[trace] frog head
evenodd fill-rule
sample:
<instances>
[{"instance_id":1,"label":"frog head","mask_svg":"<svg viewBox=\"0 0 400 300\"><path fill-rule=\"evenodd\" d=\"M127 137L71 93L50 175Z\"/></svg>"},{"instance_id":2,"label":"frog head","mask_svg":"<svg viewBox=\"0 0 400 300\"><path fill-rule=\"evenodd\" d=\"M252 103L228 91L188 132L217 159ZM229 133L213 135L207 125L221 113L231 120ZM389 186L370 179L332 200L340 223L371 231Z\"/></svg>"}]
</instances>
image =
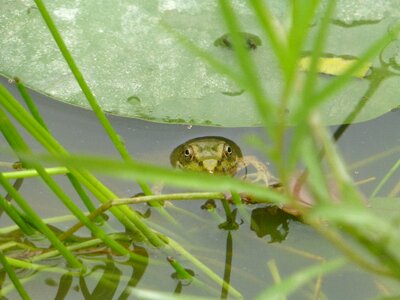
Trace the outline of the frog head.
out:
<instances>
[{"instance_id":1,"label":"frog head","mask_svg":"<svg viewBox=\"0 0 400 300\"><path fill-rule=\"evenodd\" d=\"M234 176L236 173L243 158L242 153L238 145L234 142L226 138L215 136L206 136L192 139L176 147L172 152L170 156L170 161L172 166L177 168L208 173Z\"/></svg>"}]
</instances>

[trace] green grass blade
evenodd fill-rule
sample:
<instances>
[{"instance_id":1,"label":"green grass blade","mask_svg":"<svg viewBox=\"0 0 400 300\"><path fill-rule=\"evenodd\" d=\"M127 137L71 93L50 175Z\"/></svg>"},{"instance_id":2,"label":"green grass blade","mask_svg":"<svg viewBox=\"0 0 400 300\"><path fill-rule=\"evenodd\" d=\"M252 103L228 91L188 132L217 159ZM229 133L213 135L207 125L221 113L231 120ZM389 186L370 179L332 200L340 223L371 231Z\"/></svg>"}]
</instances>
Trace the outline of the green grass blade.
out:
<instances>
[{"instance_id":1,"label":"green grass blade","mask_svg":"<svg viewBox=\"0 0 400 300\"><path fill-rule=\"evenodd\" d=\"M17 87L27 106L32 115L39 124L45 129L49 131L47 126L35 104L24 85L18 78L15 79ZM72 174L67 174L68 179L88 210L90 211L94 211L95 207L87 194L80 184ZM99 216L98 221L102 220Z\"/></svg>"},{"instance_id":2,"label":"green grass blade","mask_svg":"<svg viewBox=\"0 0 400 300\"><path fill-rule=\"evenodd\" d=\"M85 80L83 75L80 71L72 56L67 47L50 15L47 10L42 0L35 0L36 5L44 20L55 41L67 63L75 78L82 90L90 105L112 141L123 158L128 160L130 159L130 155L121 142L121 141L103 112Z\"/></svg>"},{"instance_id":3,"label":"green grass blade","mask_svg":"<svg viewBox=\"0 0 400 300\"><path fill-rule=\"evenodd\" d=\"M277 28L277 24L279 21L274 19L274 16L270 12L267 5L263 5L262 1L256 0L251 0L250 3L257 18L264 32L270 43L275 55L276 56L283 71L287 75L287 71L289 68L287 58L288 54L287 49L284 38L279 35L283 35L285 33L278 30L283 28Z\"/></svg>"},{"instance_id":4,"label":"green grass blade","mask_svg":"<svg viewBox=\"0 0 400 300\"><path fill-rule=\"evenodd\" d=\"M28 236L34 234L35 232L25 221L21 216L21 213L9 202L2 196L0 194L0 206L6 213L23 232Z\"/></svg>"},{"instance_id":5,"label":"green grass blade","mask_svg":"<svg viewBox=\"0 0 400 300\"><path fill-rule=\"evenodd\" d=\"M292 1L292 23L289 31L288 38L288 50L287 61L288 68L286 76L285 89L285 93L289 95L289 92L293 86L294 79L296 76L298 66L298 62L310 28L310 24L311 24L316 14L316 10L320 1L318 0L299 0L297 1Z\"/></svg>"},{"instance_id":6,"label":"green grass blade","mask_svg":"<svg viewBox=\"0 0 400 300\"><path fill-rule=\"evenodd\" d=\"M96 208L86 192L85 191L82 186L79 182L74 176L69 173L67 174L66 174L70 182L82 201L89 212L92 212L96 210ZM96 219L97 222L104 222L104 219L99 216Z\"/></svg>"},{"instance_id":7,"label":"green grass blade","mask_svg":"<svg viewBox=\"0 0 400 300\"><path fill-rule=\"evenodd\" d=\"M12 196L15 201L19 206L26 214L29 218L30 222L39 230L41 231L52 244L55 248L59 250L60 254L67 260L71 267L80 268L82 267L81 263L77 260L75 256L71 253L47 226L31 207L28 204L18 192L14 189L12 185L5 180L0 173L0 183L7 192Z\"/></svg>"},{"instance_id":8,"label":"green grass blade","mask_svg":"<svg viewBox=\"0 0 400 300\"><path fill-rule=\"evenodd\" d=\"M36 119L38 123L42 125L42 127L48 130L48 129L40 113L31 97L28 92L26 88L19 78L15 78L16 85L29 110L34 118Z\"/></svg>"},{"instance_id":9,"label":"green grass blade","mask_svg":"<svg viewBox=\"0 0 400 300\"><path fill-rule=\"evenodd\" d=\"M29 161L39 161L64 164L69 167L73 168L77 166L102 174L106 174L117 178L126 179L139 177L146 180L153 181L158 181L161 177L165 183L173 186L215 191L233 191L246 193L255 197L255 201L259 202L276 203L283 204L288 203L286 196L277 191L262 185L246 182L242 180L225 176L214 176L210 174L179 170L150 165L145 163L133 162L124 162L106 157L82 156L75 156L71 155L65 156L55 154L53 155L38 155L23 158Z\"/></svg>"},{"instance_id":10,"label":"green grass blade","mask_svg":"<svg viewBox=\"0 0 400 300\"><path fill-rule=\"evenodd\" d=\"M323 167L321 163L321 159L320 152L318 149L317 144L313 139L308 136L301 142L301 146L298 151L301 151L301 157L307 170L302 172L307 172L306 176L306 180L301 184L302 188L309 188L313 195L314 201L318 202L331 201L331 197L329 193L328 183L327 185L326 171Z\"/></svg>"},{"instance_id":11,"label":"green grass blade","mask_svg":"<svg viewBox=\"0 0 400 300\"><path fill-rule=\"evenodd\" d=\"M371 198L377 197L376 196L382 188L393 175L399 168L400 166L400 158L392 167L389 171L379 183L372 193L370 197Z\"/></svg>"},{"instance_id":12,"label":"green grass blade","mask_svg":"<svg viewBox=\"0 0 400 300\"><path fill-rule=\"evenodd\" d=\"M27 300L31 299L21 283L18 278L12 266L8 263L7 259L2 252L1 250L0 252L0 264L1 264L8 275L11 281L13 282L14 286L21 297L22 299ZM1 292L0 290L0 294L1 296Z\"/></svg>"},{"instance_id":13,"label":"green grass blade","mask_svg":"<svg viewBox=\"0 0 400 300\"><path fill-rule=\"evenodd\" d=\"M34 0L43 18L55 41L66 61L69 67L91 107L117 150L123 159L128 161L132 159L130 155L116 132L102 110L88 85L85 80L83 75L80 71L72 56L62 38L56 26L46 8L42 0ZM139 182L139 184L145 194L151 194L151 190L145 183Z\"/></svg>"},{"instance_id":14,"label":"green grass blade","mask_svg":"<svg viewBox=\"0 0 400 300\"><path fill-rule=\"evenodd\" d=\"M328 97L343 87L351 79L353 74L365 66L366 63L372 59L388 44L393 40L393 35L400 33L400 23L399 25L394 26L391 32L387 33L376 41L358 57L357 61L348 68L343 74L332 79L331 83L329 84L321 90L315 93L312 99L313 99L309 106L305 107L298 112L294 118L294 120L296 123L302 120L304 115L314 107L316 107L328 99Z\"/></svg>"},{"instance_id":15,"label":"green grass blade","mask_svg":"<svg viewBox=\"0 0 400 300\"><path fill-rule=\"evenodd\" d=\"M242 299L242 296L240 292L228 283L226 282L215 273L209 268L202 263L177 243L173 240L169 239L169 244L178 252L184 257L189 260L192 264L198 268L214 281L218 283L221 287L224 286L228 286L229 288L230 293L233 297Z\"/></svg>"},{"instance_id":16,"label":"green grass blade","mask_svg":"<svg viewBox=\"0 0 400 300\"><path fill-rule=\"evenodd\" d=\"M42 145L51 153L68 155L68 152L55 140L53 136L38 123L12 96L1 84L0 87L0 104ZM121 206L110 210L128 229L135 231L139 230L153 245L162 246L163 243L140 218L140 216L128 207ZM92 175L88 172L81 169L74 169L69 171L98 198L102 203L110 201L108 200L119 198Z\"/></svg>"},{"instance_id":17,"label":"green grass blade","mask_svg":"<svg viewBox=\"0 0 400 300\"><path fill-rule=\"evenodd\" d=\"M43 223L41 219L9 182L3 178L0 172L0 182L1 184L15 201L22 209L27 215L36 228L42 232L60 252L72 266L80 268L81 266L80 262L73 256L56 237L47 226ZM5 114L1 108L0 110L0 130L15 152L19 152L23 151L27 154L28 149L25 143Z\"/></svg>"},{"instance_id":18,"label":"green grass blade","mask_svg":"<svg viewBox=\"0 0 400 300\"><path fill-rule=\"evenodd\" d=\"M307 106L307 102L312 100L315 85L318 74L317 72L319 59L323 51L324 46L328 35L328 31L332 15L333 14L336 2L335 0L329 0L326 5L325 11L315 37L314 43L312 47L313 51L311 53L311 60L310 65L303 88L302 99L302 106Z\"/></svg>"},{"instance_id":19,"label":"green grass blade","mask_svg":"<svg viewBox=\"0 0 400 300\"><path fill-rule=\"evenodd\" d=\"M30 169L26 170L7 172L2 172L2 175L7 179L31 178L39 176L39 175L36 170ZM64 167L55 167L51 168L45 168L46 172L50 175L64 175L69 173L68 169Z\"/></svg>"},{"instance_id":20,"label":"green grass blade","mask_svg":"<svg viewBox=\"0 0 400 300\"><path fill-rule=\"evenodd\" d=\"M276 107L270 99L268 99L267 95L262 86L257 74L257 69L254 62L245 47L244 42L240 37L240 32L241 30L235 13L229 1L221 0L219 2L224 19L233 41L235 55L243 74L243 78L241 85L252 95L261 118L264 129L268 131L272 137L274 134L274 126L277 120Z\"/></svg>"},{"instance_id":21,"label":"green grass blade","mask_svg":"<svg viewBox=\"0 0 400 300\"><path fill-rule=\"evenodd\" d=\"M37 164L33 164L33 166L48 186L58 197L64 204L88 229L92 231L95 236L103 239L105 243L115 250L124 255L130 255L132 258L140 261L141 257L140 257L126 249L118 243L111 239L99 228L94 225L81 211L59 186L55 182L45 171L43 167ZM81 265L72 253L70 253L56 237L52 231L47 227L17 192L5 179L0 176L0 181L5 188L26 213L38 229L42 231L52 243L71 264L74 267L81 267ZM0 123L0 129L8 141L13 141L11 146L16 153L22 153L29 154L30 150L16 130L9 121L7 123L7 117L1 109L0 112L0 118L4 121Z\"/></svg>"},{"instance_id":22,"label":"green grass blade","mask_svg":"<svg viewBox=\"0 0 400 300\"><path fill-rule=\"evenodd\" d=\"M313 266L297 272L293 275L270 288L267 289L258 296L255 300L276 299L280 299L287 296L303 285L318 277L329 273L337 270L345 265L346 261L345 259L340 258Z\"/></svg>"}]
</instances>

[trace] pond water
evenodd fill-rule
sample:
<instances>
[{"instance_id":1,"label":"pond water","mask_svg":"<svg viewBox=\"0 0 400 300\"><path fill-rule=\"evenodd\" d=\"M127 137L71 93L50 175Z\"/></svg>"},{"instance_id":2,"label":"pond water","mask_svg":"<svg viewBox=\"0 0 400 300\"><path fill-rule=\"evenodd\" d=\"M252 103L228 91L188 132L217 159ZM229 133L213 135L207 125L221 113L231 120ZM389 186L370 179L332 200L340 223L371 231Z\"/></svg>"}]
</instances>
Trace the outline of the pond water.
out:
<instances>
[{"instance_id":1,"label":"pond water","mask_svg":"<svg viewBox=\"0 0 400 300\"><path fill-rule=\"evenodd\" d=\"M267 263L273 261L277 264L282 279L301 269L341 255L338 251L310 227L263 205L246 206L245 211L239 213L239 229L231 232L219 229L218 225L224 221L224 213L221 204L217 203L217 209L212 213L201 209L201 202L186 202L182 201L167 207L167 211L179 222L179 226L172 225L153 209L147 220L150 226L174 239L219 275L225 278L247 299L251 299L274 282ZM136 243L135 249L146 253L151 258L147 266L131 265L123 258L112 255L81 255L80 257L91 269L85 277L70 279L62 275L48 273L24 274L27 281L24 285L33 299L137 299L127 294L127 286L164 292L221 297L221 288L216 285L184 258L177 257L185 267L194 271L197 278L205 282L207 287L199 287L194 284L182 285L171 276L174 272L160 252L142 243ZM399 157L400 133L400 111L393 111L375 120L350 126L338 143L342 155L356 181L376 177L374 181L359 187L367 197ZM125 141L126 146L135 159L161 165L169 166L169 154L174 147L191 138L210 135L223 136L233 140L240 145L245 155L255 155L263 159L258 152L246 144L246 137L253 135L263 137L263 130L259 128L223 128L160 124L113 116L109 116L112 124ZM51 100L39 94L31 92L53 135L71 152L82 154L118 156L92 112ZM394 289L394 284L380 278L374 277L351 264L337 272L323 278L320 299L367 299L381 294L379 289L384 284ZM20 190L42 218L69 215L67 211L38 179L25 180ZM135 183L101 177L115 193L122 197L132 196L140 191ZM311 299L316 292L317 283L313 282L298 290L290 299ZM0 137L0 161L15 161L2 137ZM385 151L395 151L391 155L364 165L356 165L364 160ZM398 179L395 175L379 195L385 197ZM70 194L74 195L64 176L58 176L58 180ZM13 223L3 214L0 219L0 229ZM19 98L15 88L2 78L0 82ZM110 226L118 231L123 231L119 224L111 219ZM14 290L6 296L10 299L19 298ZM137 209L145 213L150 208L140 204ZM71 223L56 224L61 229L67 229ZM51 260L46 263L64 265L62 261ZM257 231L250 223L250 219L259 226ZM33 143L33 149L40 150L40 146ZM78 233L83 236L88 234L83 230ZM7 280L3 287L11 283Z\"/></svg>"}]
</instances>

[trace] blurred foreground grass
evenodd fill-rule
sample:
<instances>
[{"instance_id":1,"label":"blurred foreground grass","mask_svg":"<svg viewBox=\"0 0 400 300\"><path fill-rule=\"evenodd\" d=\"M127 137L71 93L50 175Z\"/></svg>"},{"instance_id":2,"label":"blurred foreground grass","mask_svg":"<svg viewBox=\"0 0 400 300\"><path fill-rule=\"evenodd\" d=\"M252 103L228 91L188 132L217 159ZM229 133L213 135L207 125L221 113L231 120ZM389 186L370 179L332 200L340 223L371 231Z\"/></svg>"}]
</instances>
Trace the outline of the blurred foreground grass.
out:
<instances>
[{"instance_id":1,"label":"blurred foreground grass","mask_svg":"<svg viewBox=\"0 0 400 300\"><path fill-rule=\"evenodd\" d=\"M36 0L36 4L63 55L97 117L123 160L98 157L84 157L70 153L52 136L21 82L16 82L29 109L27 111L4 87L0 86L0 129L9 145L21 162L23 169L0 173L0 183L8 195L0 197L0 206L15 223L24 236L33 236L39 232L49 240L49 248L43 248L30 244L8 240L0 245L0 262L11 283L1 289L3 297L15 288L24 299L29 297L15 271L20 268L66 274L70 276L82 276L87 266L74 254L76 250L91 249L98 244L115 253L128 257L131 264L148 264L149 257L127 246L127 241L143 242L161 257L166 258L182 282L190 282L203 288L206 294L215 297L215 287L210 288L204 282L183 268L178 257L183 257L196 267L196 272L202 272L222 290L220 298L242 298L241 293L213 271L169 236L162 235L129 205L143 198L119 199L118 194L102 183L93 173L105 174L126 180L136 179L153 209L158 211L172 224L180 226L160 201L179 199L215 198L226 202L225 193L230 192L236 205L241 208L240 194L245 193L253 197L254 201L270 203L291 208L300 214L303 221L313 227L343 253L343 257L320 263L305 270L300 270L289 278L280 278L279 271L272 261L267 264L276 284L260 294L259 299L271 299L287 296L303 284L339 269L347 262L352 262L375 274L400 280L400 237L398 233L399 219L378 215L370 209L349 174L335 146L335 140L324 127L318 113L318 107L352 80L391 40L393 34L398 32L399 26L392 28L392 32L375 42L346 69L333 77L330 84L318 89L319 64L329 30L330 19L335 8L335 1L327 1L323 7L323 13L317 23L319 33L313 41L313 51L308 58L306 74L299 69L309 29L321 7L320 1L293 1L291 24L286 31L261 1L253 0L248 2L273 50L281 69L284 82L279 99L271 99L259 80L257 66L241 36L242 28L229 1L220 0L221 13L232 38L233 48L239 69L232 69L181 36L177 36L194 54L200 56L251 94L263 122L265 133L272 141L270 145L262 145L277 170L283 188L278 190L233 178L179 171L137 162L129 155L124 145L102 111L57 30L42 1ZM42 220L30 206L31 199L24 198L9 180L39 176L43 182L70 211L77 223L66 231L58 232L49 222ZM65 174L88 210L87 215L79 209L62 187L52 178L56 174ZM153 195L146 182L160 182L170 186L201 190L205 193L192 193ZM47 151L44 156L33 152L18 131L20 125ZM167 299L165 294L155 291L130 290L133 285L125 289L125 297L132 294L151 299ZM110 212L126 229L126 233L110 232L104 212ZM65 259L68 269L45 265L45 260L60 255ZM83 226L87 227L93 236L85 239L75 239L74 233ZM226 222L232 222L232 210L225 202ZM398 168L397 163L378 186L383 185ZM293 133L290 143L284 143L284 137L290 127ZM287 114L287 109L291 101L296 101L294 110ZM24 256L13 254L16 249L24 249ZM45 168L49 162L58 164L58 168ZM306 189L308 195L306 200L300 196ZM321 283L318 279L315 290L319 292ZM316 292L313 299L319 299L320 293ZM305 166L300 175L297 168ZM165 260L158 260L159 264L166 264ZM356 109L348 115L358 114ZM293 128L288 126L293 123L298 124Z\"/></svg>"}]
</instances>

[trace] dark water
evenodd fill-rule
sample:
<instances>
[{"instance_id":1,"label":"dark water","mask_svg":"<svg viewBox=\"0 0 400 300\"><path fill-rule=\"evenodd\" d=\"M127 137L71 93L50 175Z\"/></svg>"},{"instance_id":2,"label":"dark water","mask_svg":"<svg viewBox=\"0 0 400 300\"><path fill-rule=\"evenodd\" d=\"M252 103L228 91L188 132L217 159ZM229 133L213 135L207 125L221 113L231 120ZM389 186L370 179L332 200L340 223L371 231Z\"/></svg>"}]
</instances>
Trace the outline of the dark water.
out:
<instances>
[{"instance_id":1,"label":"dark water","mask_svg":"<svg viewBox=\"0 0 400 300\"><path fill-rule=\"evenodd\" d=\"M282 278L311 265L340 256L336 249L310 227L264 205L248 206L238 216L239 230L229 232L218 227L224 220L224 213L221 204L217 203L217 210L213 213L200 209L202 202L179 202L166 209L179 222L180 226L174 226L153 210L147 220L151 227L170 236L220 276L225 278L247 299L251 299L274 282L267 263L274 261ZM105 253L94 255L83 254L79 256L91 269L85 276L72 278L51 273L23 274L27 281L24 285L33 299L137 299L128 295L128 286L170 293L204 295L220 298L221 288L184 258L176 257L185 267L194 271L197 278L205 282L208 288L193 285L182 285L172 276L174 272L165 259L165 254L141 243L135 243L135 249L151 257L148 265L133 265L124 258ZM169 153L177 145L193 137L211 135L224 136L237 142L246 155L261 155L244 142L249 135L264 136L261 128L214 128L193 126L156 124L138 120L109 116L112 124L123 138L128 149L136 159L167 166L169 162ZM359 187L367 197L399 157L399 151L360 167L355 164L374 155L395 149L400 145L400 111L393 111L375 120L350 126L337 145L356 182L372 177L377 179ZM54 136L72 153L118 156L96 119L91 112L57 102L37 94L31 93ZM348 263L343 269L322 279L322 293L319 299L325 299L324 295L331 299L365 299L380 295L378 283L390 284L380 278L376 278ZM24 180L21 192L30 201L33 208L44 218L67 215L67 211L38 179ZM132 195L140 191L135 184L104 178L112 190L122 197ZM315 292L315 281L296 291L290 299L310 299ZM13 161L17 160L8 151L4 140L0 136L0 161ZM379 196L387 196L400 177L395 175L380 192ZM75 195L63 175L56 178L63 183L68 194ZM0 228L13 224L4 214L0 219ZM2 78L1 82L16 96L14 87ZM124 231L116 221L110 220L110 225L117 231ZM63 261L52 260L47 263L64 267ZM69 228L68 222L56 225L61 229ZM6 296L12 300L18 297L14 291ZM148 210L147 206L141 205L137 208L143 212ZM33 148L41 152L41 147L33 142ZM11 283L7 279L2 288ZM81 231L79 235L84 236L86 231Z\"/></svg>"}]
</instances>

